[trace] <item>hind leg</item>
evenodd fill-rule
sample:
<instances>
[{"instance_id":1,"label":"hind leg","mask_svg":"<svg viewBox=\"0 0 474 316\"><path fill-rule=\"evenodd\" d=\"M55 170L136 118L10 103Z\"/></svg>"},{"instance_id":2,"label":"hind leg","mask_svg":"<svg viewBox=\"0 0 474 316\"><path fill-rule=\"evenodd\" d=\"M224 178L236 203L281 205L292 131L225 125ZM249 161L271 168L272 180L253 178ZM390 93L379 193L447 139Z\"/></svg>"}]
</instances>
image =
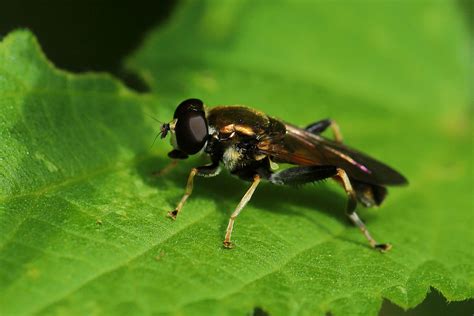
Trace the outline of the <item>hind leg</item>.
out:
<instances>
[{"instance_id":1,"label":"hind leg","mask_svg":"<svg viewBox=\"0 0 474 316\"><path fill-rule=\"evenodd\" d=\"M346 211L347 215L354 224L359 228L366 238L370 244L372 248L377 249L383 252L390 250L392 246L387 243L377 243L370 234L367 228L355 211L357 204L357 199L356 194L346 173L343 169L339 168L337 170L337 175L338 179L340 179L349 198Z\"/></svg>"},{"instance_id":2,"label":"hind leg","mask_svg":"<svg viewBox=\"0 0 474 316\"><path fill-rule=\"evenodd\" d=\"M334 121L330 119L326 119L314 123L307 126L305 129L311 133L316 134L320 134L325 131L328 127L330 127L333 133L334 138L337 142L342 143L343 139L338 124Z\"/></svg>"},{"instance_id":3,"label":"hind leg","mask_svg":"<svg viewBox=\"0 0 474 316\"><path fill-rule=\"evenodd\" d=\"M354 190L356 193L358 201L366 207L371 207L378 206L382 203L385 198L387 194L387 189L383 186L376 185L364 183L350 178L350 181Z\"/></svg>"},{"instance_id":4,"label":"hind leg","mask_svg":"<svg viewBox=\"0 0 474 316\"><path fill-rule=\"evenodd\" d=\"M320 181L337 175L337 168L333 166L306 166L304 167L297 167L289 168L279 172L271 174L268 180L272 183L280 185L298 185Z\"/></svg>"}]
</instances>

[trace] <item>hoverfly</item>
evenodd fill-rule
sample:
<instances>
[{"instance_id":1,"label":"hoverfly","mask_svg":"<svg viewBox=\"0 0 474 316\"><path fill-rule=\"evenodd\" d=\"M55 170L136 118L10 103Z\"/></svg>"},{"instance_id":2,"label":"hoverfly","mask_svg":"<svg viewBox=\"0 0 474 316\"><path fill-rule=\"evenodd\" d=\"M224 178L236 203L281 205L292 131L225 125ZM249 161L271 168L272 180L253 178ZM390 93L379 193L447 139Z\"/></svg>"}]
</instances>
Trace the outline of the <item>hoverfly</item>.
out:
<instances>
[{"instance_id":1,"label":"hoverfly","mask_svg":"<svg viewBox=\"0 0 474 316\"><path fill-rule=\"evenodd\" d=\"M342 137L337 124L329 118L316 122L303 129L269 116L262 112L243 106L221 106L207 109L200 99L188 99L179 104L174 113L173 121L161 126L161 139L170 133L173 150L167 154L172 160L185 159L189 156L203 152L209 156L211 164L192 168L188 178L185 193L174 210L167 215L175 220L193 190L193 180L195 176L212 177L220 173L222 164L231 174L252 183L230 217L223 243L225 248L232 248L231 237L234 221L251 198L261 180L265 180L277 185L297 185L314 182L330 178L336 180L344 189L348 196L346 213L349 218L361 231L372 247L381 251L388 251L392 246L387 243L377 243L355 211L358 202L367 207L380 205L386 196L387 192L386 186L403 185L408 183L405 177L390 167L366 155L343 144ZM334 141L320 135L326 128L331 128L334 135ZM278 171L274 171L280 162L294 166Z\"/></svg>"}]
</instances>

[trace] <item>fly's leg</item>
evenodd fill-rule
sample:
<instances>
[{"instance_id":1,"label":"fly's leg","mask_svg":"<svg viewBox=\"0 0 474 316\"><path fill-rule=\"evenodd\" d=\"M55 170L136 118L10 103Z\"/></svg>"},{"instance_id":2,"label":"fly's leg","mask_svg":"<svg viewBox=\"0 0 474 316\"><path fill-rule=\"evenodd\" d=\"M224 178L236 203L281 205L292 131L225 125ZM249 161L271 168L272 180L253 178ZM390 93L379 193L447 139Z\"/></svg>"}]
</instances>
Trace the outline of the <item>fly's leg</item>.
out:
<instances>
[{"instance_id":1,"label":"fly's leg","mask_svg":"<svg viewBox=\"0 0 474 316\"><path fill-rule=\"evenodd\" d=\"M324 119L311 124L307 126L306 126L305 130L311 133L316 134L320 134L324 132L331 124L332 121L329 119Z\"/></svg>"},{"instance_id":2,"label":"fly's leg","mask_svg":"<svg viewBox=\"0 0 474 316\"><path fill-rule=\"evenodd\" d=\"M343 139L339 126L336 122L330 119L325 119L320 121L319 121L309 125L304 129L308 131L309 132L315 134L320 134L325 131L328 127L330 127L333 133L334 138L336 142L341 143L342 143Z\"/></svg>"},{"instance_id":3,"label":"fly's leg","mask_svg":"<svg viewBox=\"0 0 474 316\"><path fill-rule=\"evenodd\" d=\"M272 183L280 185L301 185L306 183L310 183L323 180L337 175L337 168L333 166L306 166L304 167L297 167L289 168L279 172L271 174L268 180Z\"/></svg>"},{"instance_id":4,"label":"fly's leg","mask_svg":"<svg viewBox=\"0 0 474 316\"><path fill-rule=\"evenodd\" d=\"M378 243L373 239L365 225L359 217L355 211L357 204L357 200L355 191L353 189L349 178L344 170L338 167L337 172L337 177L341 180L349 199L346 211L346 213L350 219L361 231L369 242L372 248L382 251L380 252L385 252L391 249L391 244Z\"/></svg>"},{"instance_id":5,"label":"fly's leg","mask_svg":"<svg viewBox=\"0 0 474 316\"><path fill-rule=\"evenodd\" d=\"M189 196L191 195L193 188L193 183L195 175L206 177L212 177L218 175L220 171L219 163L217 162L210 165L203 166L191 169L187 182L186 186L185 193L178 204L176 208L172 211L168 212L168 216L174 220L175 220L178 214L181 210Z\"/></svg>"},{"instance_id":6,"label":"fly's leg","mask_svg":"<svg viewBox=\"0 0 474 316\"><path fill-rule=\"evenodd\" d=\"M225 248L233 248L233 246L231 242L231 236L235 219L250 200L256 188L260 182L261 178L259 175L255 175L253 179L253 181L250 187L245 194L232 214L231 214L227 228L225 238L223 244Z\"/></svg>"},{"instance_id":7,"label":"fly's leg","mask_svg":"<svg viewBox=\"0 0 474 316\"><path fill-rule=\"evenodd\" d=\"M174 220L175 220L178 214L184 205L186 201L191 194L193 189L193 182L194 178L198 172L198 168L193 168L189 174L186 186L185 193L178 204L176 208L172 211L168 212L168 216Z\"/></svg>"},{"instance_id":8,"label":"fly's leg","mask_svg":"<svg viewBox=\"0 0 474 316\"><path fill-rule=\"evenodd\" d=\"M379 244L372 238L365 225L355 211L357 204L357 199L356 194L346 173L343 169L332 166L308 166L306 167L297 167L291 168L272 174L268 180L272 183L282 185L298 185L323 180L327 178L335 176L340 179L349 198L346 213L351 220L362 232L373 248L383 251L387 251L391 248L391 244Z\"/></svg>"},{"instance_id":9,"label":"fly's leg","mask_svg":"<svg viewBox=\"0 0 474 316\"><path fill-rule=\"evenodd\" d=\"M166 166L160 170L158 170L152 173L152 176L155 177L163 176L164 175L176 167L178 163L178 160L174 159L169 163Z\"/></svg>"},{"instance_id":10,"label":"fly's leg","mask_svg":"<svg viewBox=\"0 0 474 316\"><path fill-rule=\"evenodd\" d=\"M173 160L162 169L154 172L153 171L152 176L158 177L156 176L161 176L167 173L171 170L178 164L178 160L180 160L187 159L188 155L183 152L180 151L175 149L168 153L168 157L172 159Z\"/></svg>"}]
</instances>

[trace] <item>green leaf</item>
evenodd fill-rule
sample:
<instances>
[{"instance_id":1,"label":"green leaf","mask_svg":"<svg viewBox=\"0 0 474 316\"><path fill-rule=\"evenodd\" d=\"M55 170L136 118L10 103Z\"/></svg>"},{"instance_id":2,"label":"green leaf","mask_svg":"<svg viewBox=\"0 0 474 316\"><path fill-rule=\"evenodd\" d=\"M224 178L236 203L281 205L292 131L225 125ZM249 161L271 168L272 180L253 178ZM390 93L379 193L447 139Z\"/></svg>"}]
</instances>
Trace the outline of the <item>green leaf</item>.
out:
<instances>
[{"instance_id":1,"label":"green leaf","mask_svg":"<svg viewBox=\"0 0 474 316\"><path fill-rule=\"evenodd\" d=\"M184 2L166 26L150 33L143 47L127 63L142 75L152 87L152 94L136 95L108 76L95 74L73 75L55 70L43 57L30 33L21 31L9 35L0 45L0 177L0 303L2 314L184 314L223 315L248 314L257 307L273 315L301 314L376 315L384 297L406 309L421 302L432 285L450 301L474 298L474 240L472 230L472 115L469 109L468 35L455 5L447 2L350 3L281 1L272 7L262 1L217 2ZM221 246L228 217L249 185L225 174L213 179L196 179L194 192L176 223L164 217L181 197L189 168L203 162L195 158L180 164L174 171L154 179L150 174L168 164L165 153L170 147L161 142L151 154L148 149L159 127L146 113L156 113L161 120L168 120L177 102L191 96L203 98L208 105L244 103L302 126L328 116L337 120L348 143L368 152L403 171L410 180L410 187L391 189L389 198L379 210L359 210L376 239L393 243L393 251L383 255L368 248L360 232L344 219L345 194L333 183L291 189L263 184L235 223L234 240L237 247L229 252Z\"/></svg>"}]
</instances>

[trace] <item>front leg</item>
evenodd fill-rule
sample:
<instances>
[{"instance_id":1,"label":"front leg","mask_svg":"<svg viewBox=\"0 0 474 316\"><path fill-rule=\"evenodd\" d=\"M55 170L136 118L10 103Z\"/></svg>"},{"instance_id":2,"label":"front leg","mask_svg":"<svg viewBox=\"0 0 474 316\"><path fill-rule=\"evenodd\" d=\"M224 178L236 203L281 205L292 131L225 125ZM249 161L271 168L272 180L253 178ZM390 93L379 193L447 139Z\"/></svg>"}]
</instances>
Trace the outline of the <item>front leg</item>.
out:
<instances>
[{"instance_id":1,"label":"front leg","mask_svg":"<svg viewBox=\"0 0 474 316\"><path fill-rule=\"evenodd\" d=\"M178 163L178 161L177 159L173 159L163 168L159 170L153 172L152 175L154 177L158 177L162 176L166 174L176 167Z\"/></svg>"},{"instance_id":2,"label":"front leg","mask_svg":"<svg viewBox=\"0 0 474 316\"><path fill-rule=\"evenodd\" d=\"M153 171L152 176L155 177L161 176L172 170L177 165L179 160L187 159L188 155L183 152L175 149L168 153L168 157L172 159L173 160L162 169L154 172Z\"/></svg>"},{"instance_id":3,"label":"front leg","mask_svg":"<svg viewBox=\"0 0 474 316\"><path fill-rule=\"evenodd\" d=\"M178 214L181 210L189 196L191 195L193 188L193 180L196 175L206 177L212 177L218 175L220 171L219 163L218 161L208 165L192 168L188 178L186 186L185 193L178 204L176 208L172 211L168 212L168 216L174 220L175 220Z\"/></svg>"}]
</instances>

